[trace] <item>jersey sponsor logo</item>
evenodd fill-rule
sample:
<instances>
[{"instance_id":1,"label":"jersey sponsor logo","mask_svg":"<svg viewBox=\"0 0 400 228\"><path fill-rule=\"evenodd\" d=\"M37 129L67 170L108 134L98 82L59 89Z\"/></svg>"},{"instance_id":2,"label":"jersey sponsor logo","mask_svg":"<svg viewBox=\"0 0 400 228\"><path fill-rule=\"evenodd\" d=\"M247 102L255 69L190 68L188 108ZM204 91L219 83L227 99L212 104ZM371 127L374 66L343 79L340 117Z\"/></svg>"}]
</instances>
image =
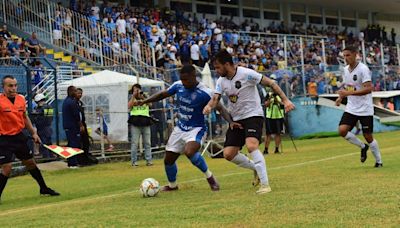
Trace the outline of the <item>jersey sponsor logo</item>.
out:
<instances>
[{"instance_id":1,"label":"jersey sponsor logo","mask_svg":"<svg viewBox=\"0 0 400 228\"><path fill-rule=\"evenodd\" d=\"M356 86L353 84L345 84L344 89L347 91L356 91Z\"/></svg>"},{"instance_id":2,"label":"jersey sponsor logo","mask_svg":"<svg viewBox=\"0 0 400 228\"><path fill-rule=\"evenodd\" d=\"M258 78L251 76L253 75L248 75L247 78L248 81L256 81L257 79Z\"/></svg>"},{"instance_id":3,"label":"jersey sponsor logo","mask_svg":"<svg viewBox=\"0 0 400 228\"><path fill-rule=\"evenodd\" d=\"M232 103L236 103L238 99L238 96L236 95L231 95L230 94L229 99Z\"/></svg>"},{"instance_id":4,"label":"jersey sponsor logo","mask_svg":"<svg viewBox=\"0 0 400 228\"><path fill-rule=\"evenodd\" d=\"M240 81L236 81L235 83L235 87L236 89L240 89L241 87L241 82Z\"/></svg>"},{"instance_id":5,"label":"jersey sponsor logo","mask_svg":"<svg viewBox=\"0 0 400 228\"><path fill-rule=\"evenodd\" d=\"M194 100L197 98L197 92L196 94L195 92L191 94L191 99Z\"/></svg>"},{"instance_id":6,"label":"jersey sponsor logo","mask_svg":"<svg viewBox=\"0 0 400 228\"><path fill-rule=\"evenodd\" d=\"M357 75L353 75L353 81L356 81L357 79Z\"/></svg>"}]
</instances>

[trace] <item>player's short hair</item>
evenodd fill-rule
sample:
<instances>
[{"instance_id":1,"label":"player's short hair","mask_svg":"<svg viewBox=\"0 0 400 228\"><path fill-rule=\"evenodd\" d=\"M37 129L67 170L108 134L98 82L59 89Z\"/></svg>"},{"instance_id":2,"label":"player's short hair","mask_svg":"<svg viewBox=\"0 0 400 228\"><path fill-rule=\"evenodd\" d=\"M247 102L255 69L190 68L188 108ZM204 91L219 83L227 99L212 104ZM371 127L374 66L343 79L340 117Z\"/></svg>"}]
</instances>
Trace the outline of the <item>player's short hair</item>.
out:
<instances>
[{"instance_id":1,"label":"player's short hair","mask_svg":"<svg viewBox=\"0 0 400 228\"><path fill-rule=\"evenodd\" d=\"M72 86L72 85L68 87L67 90L67 94L68 96L72 96L72 93L75 88L75 86Z\"/></svg>"},{"instance_id":2,"label":"player's short hair","mask_svg":"<svg viewBox=\"0 0 400 228\"><path fill-rule=\"evenodd\" d=\"M214 58L214 61L217 61L222 64L229 63L233 65L233 59L231 55L226 49L223 49L217 53Z\"/></svg>"},{"instance_id":3,"label":"player's short hair","mask_svg":"<svg viewBox=\"0 0 400 228\"><path fill-rule=\"evenodd\" d=\"M347 46L342 50L345 51L349 51L353 53L358 52L358 47L354 46Z\"/></svg>"},{"instance_id":4,"label":"player's short hair","mask_svg":"<svg viewBox=\"0 0 400 228\"><path fill-rule=\"evenodd\" d=\"M134 88L142 89L142 88L140 84L134 84L132 87L132 91L133 89Z\"/></svg>"},{"instance_id":5,"label":"player's short hair","mask_svg":"<svg viewBox=\"0 0 400 228\"><path fill-rule=\"evenodd\" d=\"M8 79L13 79L11 80L17 79L15 77L10 75L7 75L3 77L2 80L2 85L4 88L5 80Z\"/></svg>"},{"instance_id":6,"label":"player's short hair","mask_svg":"<svg viewBox=\"0 0 400 228\"><path fill-rule=\"evenodd\" d=\"M78 91L83 92L82 88L77 88Z\"/></svg>"},{"instance_id":7,"label":"player's short hair","mask_svg":"<svg viewBox=\"0 0 400 228\"><path fill-rule=\"evenodd\" d=\"M189 64L185 65L181 68L180 73L181 74L191 74L195 72L195 68L191 65L187 65Z\"/></svg>"}]
</instances>

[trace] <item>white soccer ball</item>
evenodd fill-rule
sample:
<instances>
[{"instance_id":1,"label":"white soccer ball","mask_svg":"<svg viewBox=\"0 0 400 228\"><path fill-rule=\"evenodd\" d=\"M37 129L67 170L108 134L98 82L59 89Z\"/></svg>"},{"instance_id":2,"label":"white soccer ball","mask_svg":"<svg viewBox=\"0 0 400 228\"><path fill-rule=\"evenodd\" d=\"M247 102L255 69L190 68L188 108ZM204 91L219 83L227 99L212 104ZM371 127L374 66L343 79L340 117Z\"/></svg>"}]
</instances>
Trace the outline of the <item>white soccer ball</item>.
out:
<instances>
[{"instance_id":1,"label":"white soccer ball","mask_svg":"<svg viewBox=\"0 0 400 228\"><path fill-rule=\"evenodd\" d=\"M153 178L147 178L143 180L140 186L140 191L143 197L152 197L156 196L159 192L160 190L160 186L158 181Z\"/></svg>"}]
</instances>

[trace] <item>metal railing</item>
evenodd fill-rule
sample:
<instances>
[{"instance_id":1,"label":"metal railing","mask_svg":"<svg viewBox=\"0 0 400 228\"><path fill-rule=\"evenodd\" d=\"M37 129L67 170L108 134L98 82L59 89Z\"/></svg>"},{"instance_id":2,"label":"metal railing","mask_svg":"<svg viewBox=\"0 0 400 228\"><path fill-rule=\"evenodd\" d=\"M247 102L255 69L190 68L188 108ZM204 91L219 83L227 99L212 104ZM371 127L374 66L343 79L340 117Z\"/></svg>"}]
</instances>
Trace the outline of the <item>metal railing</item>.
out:
<instances>
[{"instance_id":1,"label":"metal railing","mask_svg":"<svg viewBox=\"0 0 400 228\"><path fill-rule=\"evenodd\" d=\"M119 34L115 31L110 31L104 24L89 18L83 15L66 8L61 7L54 3L46 0L27 0L23 1L11 0L1 0L1 8L0 19L7 24L26 33L36 32L39 40L55 46L61 50L76 56L92 65L109 66L124 64L130 64L137 67L139 74L148 77L155 74L154 67L155 63L154 50L145 43L141 41L140 37L137 33Z\"/></svg>"}]
</instances>

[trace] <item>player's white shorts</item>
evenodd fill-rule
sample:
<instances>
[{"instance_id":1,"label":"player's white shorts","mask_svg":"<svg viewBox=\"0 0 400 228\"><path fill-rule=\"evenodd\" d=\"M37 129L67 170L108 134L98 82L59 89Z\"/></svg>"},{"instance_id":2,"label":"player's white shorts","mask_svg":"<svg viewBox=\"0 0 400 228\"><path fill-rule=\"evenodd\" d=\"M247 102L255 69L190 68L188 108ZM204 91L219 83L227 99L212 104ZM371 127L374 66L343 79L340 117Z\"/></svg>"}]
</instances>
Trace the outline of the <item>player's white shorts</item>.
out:
<instances>
[{"instance_id":1,"label":"player's white shorts","mask_svg":"<svg viewBox=\"0 0 400 228\"><path fill-rule=\"evenodd\" d=\"M205 127L196 127L189 131L185 131L181 130L178 126L175 126L173 131L170 136L168 142L166 146L166 151L169 151L177 153L183 153L186 143L193 141L197 142L201 145L203 144L206 138L207 134L207 128Z\"/></svg>"},{"instance_id":2,"label":"player's white shorts","mask_svg":"<svg viewBox=\"0 0 400 228\"><path fill-rule=\"evenodd\" d=\"M62 38L62 31L60 30L53 30L53 38L54 40L58 40Z\"/></svg>"}]
</instances>

